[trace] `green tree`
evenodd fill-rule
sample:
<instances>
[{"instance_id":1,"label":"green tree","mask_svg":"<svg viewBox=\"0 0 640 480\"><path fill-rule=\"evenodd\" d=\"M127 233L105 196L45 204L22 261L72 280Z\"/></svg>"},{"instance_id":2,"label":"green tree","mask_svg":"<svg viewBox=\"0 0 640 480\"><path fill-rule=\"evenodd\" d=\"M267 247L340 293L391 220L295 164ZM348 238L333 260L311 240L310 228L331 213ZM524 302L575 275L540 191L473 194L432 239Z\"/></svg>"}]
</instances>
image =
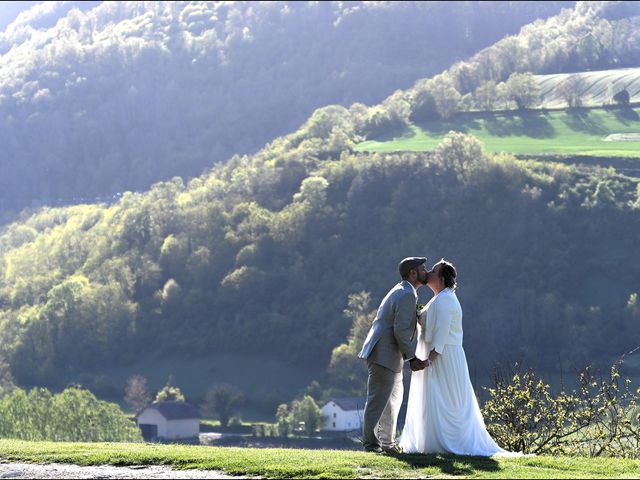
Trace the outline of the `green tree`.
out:
<instances>
[{"instance_id":1,"label":"green tree","mask_svg":"<svg viewBox=\"0 0 640 480\"><path fill-rule=\"evenodd\" d=\"M482 144L476 139L459 132L451 131L444 137L442 141L436 148L434 155L436 162L447 170L447 171L461 180L468 180L474 170L481 170L487 166L487 159L484 153Z\"/></svg>"},{"instance_id":2,"label":"green tree","mask_svg":"<svg viewBox=\"0 0 640 480\"><path fill-rule=\"evenodd\" d=\"M447 73L436 76L432 81L431 86L431 90L435 103L435 107L438 114L442 119L448 119L458 112L461 98L460 94L456 89L453 82Z\"/></svg>"},{"instance_id":3,"label":"green tree","mask_svg":"<svg viewBox=\"0 0 640 480\"><path fill-rule=\"evenodd\" d=\"M292 431L293 423L293 419L291 413L287 404L282 404L278 406L276 413L276 423L278 428L278 432L280 436L284 437L288 437Z\"/></svg>"},{"instance_id":4,"label":"green tree","mask_svg":"<svg viewBox=\"0 0 640 480\"><path fill-rule=\"evenodd\" d=\"M0 396L13 390L16 386L14 377L11 371L10 365L4 360L0 359Z\"/></svg>"},{"instance_id":5,"label":"green tree","mask_svg":"<svg viewBox=\"0 0 640 480\"><path fill-rule=\"evenodd\" d=\"M476 89L473 96L477 108L484 111L493 111L495 108L499 98L499 94L496 82L491 80L484 83Z\"/></svg>"},{"instance_id":6,"label":"green tree","mask_svg":"<svg viewBox=\"0 0 640 480\"><path fill-rule=\"evenodd\" d=\"M578 62L581 66L586 67L598 65L603 52L602 53L603 46L599 39L591 33L587 33L581 37L576 47L576 54L578 58Z\"/></svg>"},{"instance_id":7,"label":"green tree","mask_svg":"<svg viewBox=\"0 0 640 480\"><path fill-rule=\"evenodd\" d=\"M357 356L361 349L376 312L371 310L371 297L369 292L362 291L348 296L348 307L343 311L343 315L351 321L352 326L346 343L341 344L333 349L327 371L332 386L353 393L364 393L366 377L366 368L364 362Z\"/></svg>"},{"instance_id":8,"label":"green tree","mask_svg":"<svg viewBox=\"0 0 640 480\"><path fill-rule=\"evenodd\" d=\"M244 400L244 396L240 390L236 387L228 384L219 384L209 388L206 394L204 405L205 413L210 416L216 416L220 421L222 427L227 427L230 419Z\"/></svg>"},{"instance_id":9,"label":"green tree","mask_svg":"<svg viewBox=\"0 0 640 480\"><path fill-rule=\"evenodd\" d=\"M406 121L398 110L394 108L390 109L380 105L368 109L363 124L361 134L367 138L373 138L379 135L384 134L390 131L396 131L406 126Z\"/></svg>"},{"instance_id":10,"label":"green tree","mask_svg":"<svg viewBox=\"0 0 640 480\"><path fill-rule=\"evenodd\" d=\"M291 411L296 425L304 425L304 430L307 435L311 435L323 425L324 418L320 409L312 397L307 395L300 401L293 401Z\"/></svg>"},{"instance_id":11,"label":"green tree","mask_svg":"<svg viewBox=\"0 0 640 480\"><path fill-rule=\"evenodd\" d=\"M140 431L124 414L117 405L98 400L90 391L74 387L66 389L59 394L53 395L46 389L33 389L27 393L18 387L0 399L0 437L39 441L108 442L122 442L141 441Z\"/></svg>"},{"instance_id":12,"label":"green tree","mask_svg":"<svg viewBox=\"0 0 640 480\"><path fill-rule=\"evenodd\" d=\"M326 201L326 191L329 185L328 181L325 178L313 176L305 179L303 181L299 192L294 195L293 200L296 202L304 202L308 204L310 208L317 210L323 207Z\"/></svg>"},{"instance_id":13,"label":"green tree","mask_svg":"<svg viewBox=\"0 0 640 480\"><path fill-rule=\"evenodd\" d=\"M303 130L309 138L315 137L327 140L335 129L346 132L350 131L351 127L349 111L340 105L331 105L326 107L315 110L312 115L303 127Z\"/></svg>"},{"instance_id":14,"label":"green tree","mask_svg":"<svg viewBox=\"0 0 640 480\"><path fill-rule=\"evenodd\" d=\"M629 91L625 88L615 93L612 98L613 101L620 105L629 105L630 101L630 96Z\"/></svg>"},{"instance_id":15,"label":"green tree","mask_svg":"<svg viewBox=\"0 0 640 480\"><path fill-rule=\"evenodd\" d=\"M320 384L317 380L313 380L307 387L305 393L313 398L318 402L322 399L324 395L324 391Z\"/></svg>"},{"instance_id":16,"label":"green tree","mask_svg":"<svg viewBox=\"0 0 640 480\"><path fill-rule=\"evenodd\" d=\"M185 401L185 397L179 387L173 385L173 379L171 375L166 384L156 395L155 402L170 401Z\"/></svg>"},{"instance_id":17,"label":"green tree","mask_svg":"<svg viewBox=\"0 0 640 480\"><path fill-rule=\"evenodd\" d=\"M531 73L512 73L509 77L505 84L506 90L507 98L515 102L518 109L522 110L524 109L533 107L539 104L540 100L540 89L538 84L534 77Z\"/></svg>"},{"instance_id":18,"label":"green tree","mask_svg":"<svg viewBox=\"0 0 640 480\"><path fill-rule=\"evenodd\" d=\"M183 236L179 236L177 237L172 234L167 236L164 240L160 250L160 257L159 262L167 276L180 279L183 273L189 252L188 249L188 240Z\"/></svg>"},{"instance_id":19,"label":"green tree","mask_svg":"<svg viewBox=\"0 0 640 480\"><path fill-rule=\"evenodd\" d=\"M416 85L413 90L410 102L411 106L410 120L414 122L424 122L438 118L438 111L432 83L430 80L424 80L416 83Z\"/></svg>"}]
</instances>

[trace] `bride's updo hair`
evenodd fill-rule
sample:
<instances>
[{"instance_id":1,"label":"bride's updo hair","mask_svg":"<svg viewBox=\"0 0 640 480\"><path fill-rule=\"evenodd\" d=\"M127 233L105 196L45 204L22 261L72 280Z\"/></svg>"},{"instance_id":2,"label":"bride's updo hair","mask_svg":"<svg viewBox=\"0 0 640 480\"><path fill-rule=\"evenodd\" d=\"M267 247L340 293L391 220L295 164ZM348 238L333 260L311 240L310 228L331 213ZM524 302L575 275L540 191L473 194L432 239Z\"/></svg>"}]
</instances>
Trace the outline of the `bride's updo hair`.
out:
<instances>
[{"instance_id":1,"label":"bride's updo hair","mask_svg":"<svg viewBox=\"0 0 640 480\"><path fill-rule=\"evenodd\" d=\"M445 288L450 288L454 291L457 287L456 279L457 273L455 268L453 264L443 259L441 259L436 266L441 265L440 274L444 281Z\"/></svg>"}]
</instances>

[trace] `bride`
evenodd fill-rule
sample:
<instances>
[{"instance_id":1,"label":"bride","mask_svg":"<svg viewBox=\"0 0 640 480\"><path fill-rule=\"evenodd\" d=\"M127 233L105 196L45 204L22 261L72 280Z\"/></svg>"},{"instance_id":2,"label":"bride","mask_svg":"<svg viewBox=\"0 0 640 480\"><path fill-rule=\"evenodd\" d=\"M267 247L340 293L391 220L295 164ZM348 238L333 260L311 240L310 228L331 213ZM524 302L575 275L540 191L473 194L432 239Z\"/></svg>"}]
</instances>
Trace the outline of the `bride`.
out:
<instances>
[{"instance_id":1,"label":"bride","mask_svg":"<svg viewBox=\"0 0 640 480\"><path fill-rule=\"evenodd\" d=\"M428 358L431 362L425 370L412 372L405 425L399 444L406 453L451 453L459 455L492 456L513 456L522 454L509 452L499 447L487 432L470 379L465 354L463 348L462 311L455 293L456 285L456 270L451 263L441 259L433 268L428 277L428 286L434 291L434 297L420 313L417 353L418 358Z\"/></svg>"}]
</instances>

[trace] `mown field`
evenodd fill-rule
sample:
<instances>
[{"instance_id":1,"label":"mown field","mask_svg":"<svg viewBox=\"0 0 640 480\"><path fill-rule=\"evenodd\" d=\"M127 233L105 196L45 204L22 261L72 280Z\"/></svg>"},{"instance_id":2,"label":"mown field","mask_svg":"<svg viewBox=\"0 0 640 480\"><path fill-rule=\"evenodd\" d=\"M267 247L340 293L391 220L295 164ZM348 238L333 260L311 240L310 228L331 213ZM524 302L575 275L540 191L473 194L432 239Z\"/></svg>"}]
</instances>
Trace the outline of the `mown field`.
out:
<instances>
[{"instance_id":1,"label":"mown field","mask_svg":"<svg viewBox=\"0 0 640 480\"><path fill-rule=\"evenodd\" d=\"M502 478L637 478L640 473L640 460L602 458L598 459L566 457L532 457L504 459L473 457L458 457L450 455L403 455L395 457L348 451L326 450L267 449L202 447L181 445L29 442L0 439L0 461L23 461L44 463L61 462L82 465L166 465L181 469L207 469L220 470L233 475L256 475L268 478L419 478L446 477Z\"/></svg>"},{"instance_id":2,"label":"mown field","mask_svg":"<svg viewBox=\"0 0 640 480\"><path fill-rule=\"evenodd\" d=\"M626 68L587 72L534 75L540 87L541 106L547 108L561 108L566 107L566 101L558 94L556 87L570 76L576 76L582 80L580 93L584 106L599 106L611 103L611 95L625 87L630 95L630 102L640 101L640 68Z\"/></svg>"},{"instance_id":3,"label":"mown field","mask_svg":"<svg viewBox=\"0 0 640 480\"><path fill-rule=\"evenodd\" d=\"M429 151L436 147L447 132L453 130L473 135L483 142L486 150L494 152L509 152L519 154L546 154L583 155L605 157L640 157L640 141L605 141L606 137L613 134L627 134L640 133L640 109L624 108L596 108L579 110L509 112L503 113L462 113L446 122L434 121L410 126L405 130L384 138L373 139L356 145L356 151L381 152L406 151Z\"/></svg>"}]
</instances>

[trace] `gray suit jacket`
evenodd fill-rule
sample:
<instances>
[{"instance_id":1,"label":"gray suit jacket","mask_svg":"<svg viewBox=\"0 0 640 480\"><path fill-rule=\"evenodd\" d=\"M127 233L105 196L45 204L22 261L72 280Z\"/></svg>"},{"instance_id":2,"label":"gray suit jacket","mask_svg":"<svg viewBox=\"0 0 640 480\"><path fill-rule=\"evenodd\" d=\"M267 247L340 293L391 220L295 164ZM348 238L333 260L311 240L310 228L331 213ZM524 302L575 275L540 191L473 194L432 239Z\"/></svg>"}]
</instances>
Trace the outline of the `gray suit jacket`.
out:
<instances>
[{"instance_id":1,"label":"gray suit jacket","mask_svg":"<svg viewBox=\"0 0 640 480\"><path fill-rule=\"evenodd\" d=\"M390 369L395 372L401 372L404 361L415 357L415 344L413 340L416 330L417 319L416 310L417 294L412 285L406 281L402 281L392 288L382 301L362 349L358 356Z\"/></svg>"}]
</instances>

